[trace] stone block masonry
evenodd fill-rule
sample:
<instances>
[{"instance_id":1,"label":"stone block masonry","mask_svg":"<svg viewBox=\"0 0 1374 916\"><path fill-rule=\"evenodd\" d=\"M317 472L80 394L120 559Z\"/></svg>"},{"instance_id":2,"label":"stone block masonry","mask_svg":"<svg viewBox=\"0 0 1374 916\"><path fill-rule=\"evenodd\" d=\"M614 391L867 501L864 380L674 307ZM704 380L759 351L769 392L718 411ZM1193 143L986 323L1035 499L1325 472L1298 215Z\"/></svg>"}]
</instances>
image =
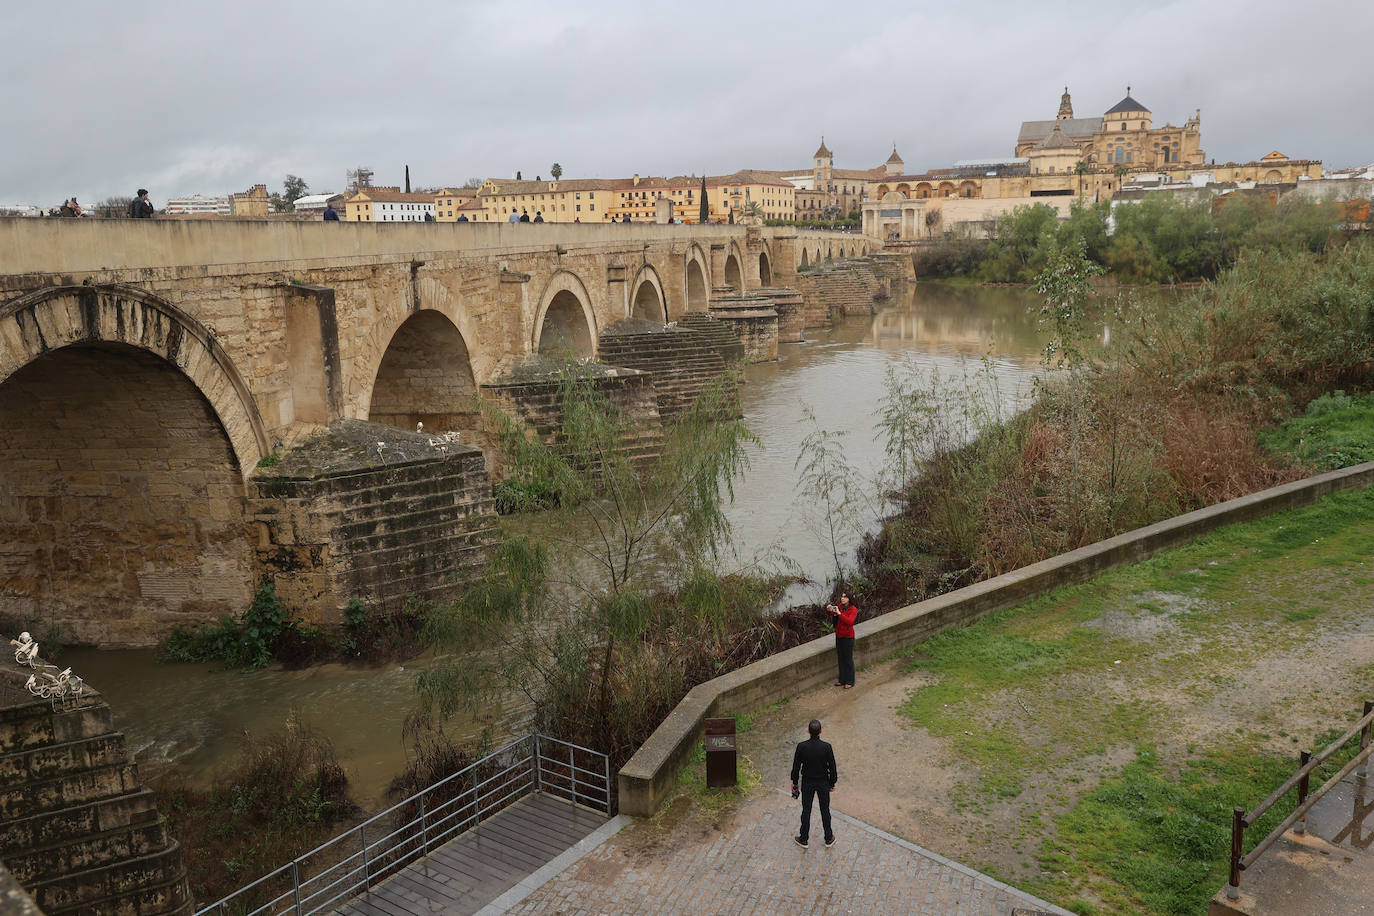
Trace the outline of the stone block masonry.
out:
<instances>
[{"instance_id":1,"label":"stone block masonry","mask_svg":"<svg viewBox=\"0 0 1374 916\"><path fill-rule=\"evenodd\" d=\"M670 422L690 408L700 395L726 372L726 366L718 348L706 332L688 327L651 330L612 326L601 338L599 355L602 363L651 373L659 417L665 422Z\"/></svg>"},{"instance_id":2,"label":"stone block masonry","mask_svg":"<svg viewBox=\"0 0 1374 916\"><path fill-rule=\"evenodd\" d=\"M65 640L109 646L150 646L176 628L239 613L250 603L254 583L253 554L245 534L244 485L230 445L211 410L183 375L153 356L133 349L89 346L59 349L28 365L6 383L10 395L0 401L0 614L23 628L42 629L51 621L60 620Z\"/></svg>"},{"instance_id":3,"label":"stone block masonry","mask_svg":"<svg viewBox=\"0 0 1374 916\"><path fill-rule=\"evenodd\" d=\"M183 916L193 911L180 846L168 832L149 791L140 784L136 768L126 750L123 735L114 729L109 708L97 692L89 688L82 698L62 707L29 696L19 687L28 672L7 658L0 665L4 704L0 706L0 860L47 916L119 913L134 916Z\"/></svg>"},{"instance_id":4,"label":"stone block masonry","mask_svg":"<svg viewBox=\"0 0 1374 916\"><path fill-rule=\"evenodd\" d=\"M258 471L250 480L248 510L256 531L257 564L289 608L313 625L337 625L347 601L358 598L373 611L398 612L409 599L436 600L448 597L484 569L497 538L494 501L482 451L477 446L361 421L342 421L285 453L279 462Z\"/></svg>"}]
</instances>

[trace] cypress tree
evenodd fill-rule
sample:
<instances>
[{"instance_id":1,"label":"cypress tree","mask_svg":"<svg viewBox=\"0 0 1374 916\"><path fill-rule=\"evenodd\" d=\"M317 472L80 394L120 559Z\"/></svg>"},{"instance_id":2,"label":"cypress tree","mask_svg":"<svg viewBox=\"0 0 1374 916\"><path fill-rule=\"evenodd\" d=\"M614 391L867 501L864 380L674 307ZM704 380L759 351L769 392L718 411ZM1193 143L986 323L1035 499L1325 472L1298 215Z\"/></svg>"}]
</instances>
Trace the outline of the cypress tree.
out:
<instances>
[{"instance_id":1,"label":"cypress tree","mask_svg":"<svg viewBox=\"0 0 1374 916\"><path fill-rule=\"evenodd\" d=\"M703 175L701 182L699 216L698 223L705 224L709 222L709 210L705 176Z\"/></svg>"}]
</instances>

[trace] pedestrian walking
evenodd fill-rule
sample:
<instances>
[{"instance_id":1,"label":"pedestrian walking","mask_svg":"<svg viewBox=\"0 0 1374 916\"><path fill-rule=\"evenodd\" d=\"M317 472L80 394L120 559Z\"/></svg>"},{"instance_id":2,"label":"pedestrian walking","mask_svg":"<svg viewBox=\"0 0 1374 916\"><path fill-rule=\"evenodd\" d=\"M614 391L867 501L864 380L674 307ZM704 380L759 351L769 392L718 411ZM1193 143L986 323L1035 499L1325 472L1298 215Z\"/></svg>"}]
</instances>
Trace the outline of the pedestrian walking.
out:
<instances>
[{"instance_id":1,"label":"pedestrian walking","mask_svg":"<svg viewBox=\"0 0 1374 916\"><path fill-rule=\"evenodd\" d=\"M153 206L148 198L149 193L147 189L139 188L135 197L130 203L129 210L129 218L152 218L154 214L154 210Z\"/></svg>"},{"instance_id":2,"label":"pedestrian walking","mask_svg":"<svg viewBox=\"0 0 1374 916\"><path fill-rule=\"evenodd\" d=\"M327 202L322 217L323 221L340 221L340 217L337 210L334 209L331 204Z\"/></svg>"},{"instance_id":3,"label":"pedestrian walking","mask_svg":"<svg viewBox=\"0 0 1374 916\"><path fill-rule=\"evenodd\" d=\"M518 221L522 223L530 223L531 221L529 216L527 210L522 208Z\"/></svg>"},{"instance_id":4,"label":"pedestrian walking","mask_svg":"<svg viewBox=\"0 0 1374 916\"><path fill-rule=\"evenodd\" d=\"M520 222L520 215L517 209L513 208L509 217L508 218L508 223L516 223Z\"/></svg>"},{"instance_id":5,"label":"pedestrian walking","mask_svg":"<svg viewBox=\"0 0 1374 916\"><path fill-rule=\"evenodd\" d=\"M841 591L838 604L827 605L827 613L834 618L834 627L838 674L835 686L851 689L855 682L855 673L853 657L855 637L854 625L856 621L858 610L850 601L849 593Z\"/></svg>"},{"instance_id":6,"label":"pedestrian walking","mask_svg":"<svg viewBox=\"0 0 1374 916\"><path fill-rule=\"evenodd\" d=\"M802 805L799 833L793 841L802 848L809 848L809 829L813 800L819 803L825 846L829 849L835 842L829 804L837 779L837 769L832 745L820 739L823 723L814 719L808 723L808 739L797 744L791 768L792 798L801 797Z\"/></svg>"},{"instance_id":7,"label":"pedestrian walking","mask_svg":"<svg viewBox=\"0 0 1374 916\"><path fill-rule=\"evenodd\" d=\"M534 223L541 223L546 222L542 216L542 211L537 211L535 216L533 220Z\"/></svg>"}]
</instances>

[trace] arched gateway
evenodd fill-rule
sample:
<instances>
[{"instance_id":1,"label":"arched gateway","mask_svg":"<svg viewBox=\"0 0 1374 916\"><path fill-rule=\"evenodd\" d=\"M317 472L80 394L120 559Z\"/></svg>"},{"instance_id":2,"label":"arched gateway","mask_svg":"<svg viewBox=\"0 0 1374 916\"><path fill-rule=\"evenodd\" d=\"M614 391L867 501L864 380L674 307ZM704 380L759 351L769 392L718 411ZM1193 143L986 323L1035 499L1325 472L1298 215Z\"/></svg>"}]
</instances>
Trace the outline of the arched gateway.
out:
<instances>
[{"instance_id":1,"label":"arched gateway","mask_svg":"<svg viewBox=\"0 0 1374 916\"><path fill-rule=\"evenodd\" d=\"M153 294L130 287L51 287L0 305L0 503L0 570L0 612L19 621L59 625L70 640L112 646L152 645L173 629L241 612L249 603L254 585L253 549L247 537L245 479L267 452L267 436L249 391L222 348L198 321Z\"/></svg>"}]
</instances>

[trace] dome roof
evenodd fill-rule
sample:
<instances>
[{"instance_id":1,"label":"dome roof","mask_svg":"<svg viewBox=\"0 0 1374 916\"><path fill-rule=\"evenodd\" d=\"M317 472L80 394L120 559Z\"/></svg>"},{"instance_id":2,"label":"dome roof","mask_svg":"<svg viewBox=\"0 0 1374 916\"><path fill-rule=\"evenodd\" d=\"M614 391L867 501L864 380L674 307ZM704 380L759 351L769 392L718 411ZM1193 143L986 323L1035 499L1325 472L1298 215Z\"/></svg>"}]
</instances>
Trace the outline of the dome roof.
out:
<instances>
[{"instance_id":1,"label":"dome roof","mask_svg":"<svg viewBox=\"0 0 1374 916\"><path fill-rule=\"evenodd\" d=\"M1056 122L1050 134L1032 149L1037 150L1072 149L1076 150L1080 149L1079 145L1063 133Z\"/></svg>"}]
</instances>

